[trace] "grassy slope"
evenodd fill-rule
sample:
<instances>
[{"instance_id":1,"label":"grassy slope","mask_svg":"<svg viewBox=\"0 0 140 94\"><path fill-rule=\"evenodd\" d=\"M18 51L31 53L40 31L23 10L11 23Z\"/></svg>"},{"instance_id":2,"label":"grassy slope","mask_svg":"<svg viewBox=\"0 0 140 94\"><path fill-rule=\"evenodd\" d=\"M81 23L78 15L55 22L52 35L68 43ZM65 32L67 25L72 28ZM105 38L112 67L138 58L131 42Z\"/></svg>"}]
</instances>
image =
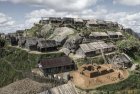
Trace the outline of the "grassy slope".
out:
<instances>
[{"instance_id":1,"label":"grassy slope","mask_svg":"<svg viewBox=\"0 0 140 94\"><path fill-rule=\"evenodd\" d=\"M117 91L122 92L125 90L125 92L128 90L136 90L140 89L140 81L139 77L140 79L140 74L131 74L128 79L125 80L121 82L115 84L102 86L102 87L97 88L97 90L104 91L112 91L119 92Z\"/></svg>"},{"instance_id":2,"label":"grassy slope","mask_svg":"<svg viewBox=\"0 0 140 94\"><path fill-rule=\"evenodd\" d=\"M49 58L56 57L64 55L63 53L57 53L53 54L55 53L47 54L29 54L25 51L18 49L10 47L6 47L5 49L0 49L1 54L0 55L0 71L2 76L0 76L0 87L4 86L11 83L16 80L24 78L25 73L30 72L32 67L33 68L34 68L40 58Z\"/></svg>"}]
</instances>

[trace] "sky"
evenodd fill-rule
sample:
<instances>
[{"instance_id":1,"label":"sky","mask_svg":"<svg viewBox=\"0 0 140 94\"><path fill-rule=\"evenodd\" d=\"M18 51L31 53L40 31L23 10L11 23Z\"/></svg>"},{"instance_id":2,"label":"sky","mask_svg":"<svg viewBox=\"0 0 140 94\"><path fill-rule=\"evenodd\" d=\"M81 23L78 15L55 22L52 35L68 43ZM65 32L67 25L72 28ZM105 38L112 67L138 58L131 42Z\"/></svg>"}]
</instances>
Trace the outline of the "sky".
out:
<instances>
[{"instance_id":1,"label":"sky","mask_svg":"<svg viewBox=\"0 0 140 94\"><path fill-rule=\"evenodd\" d=\"M14 32L17 30L28 29L32 27L34 23L37 23L41 18L42 17L67 17L83 18L96 19L102 19L104 20L117 22L121 24L127 28L131 28L136 32L140 33L140 0L0 0L0 32L7 33Z\"/></svg>"}]
</instances>

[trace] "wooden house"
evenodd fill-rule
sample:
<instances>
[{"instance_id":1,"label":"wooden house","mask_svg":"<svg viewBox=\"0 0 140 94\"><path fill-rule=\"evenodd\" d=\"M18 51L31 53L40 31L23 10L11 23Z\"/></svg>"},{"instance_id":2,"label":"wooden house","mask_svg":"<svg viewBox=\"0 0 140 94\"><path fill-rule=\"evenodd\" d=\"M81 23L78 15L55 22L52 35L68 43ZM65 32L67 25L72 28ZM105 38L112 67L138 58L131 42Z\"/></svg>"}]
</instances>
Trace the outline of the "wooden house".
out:
<instances>
[{"instance_id":1,"label":"wooden house","mask_svg":"<svg viewBox=\"0 0 140 94\"><path fill-rule=\"evenodd\" d=\"M103 40L110 38L109 37L107 33L105 32L91 32L90 36L89 34L90 39Z\"/></svg>"},{"instance_id":2,"label":"wooden house","mask_svg":"<svg viewBox=\"0 0 140 94\"><path fill-rule=\"evenodd\" d=\"M17 30L16 33L17 36L23 36L24 30Z\"/></svg>"},{"instance_id":3,"label":"wooden house","mask_svg":"<svg viewBox=\"0 0 140 94\"><path fill-rule=\"evenodd\" d=\"M87 27L98 27L99 26L97 22L98 21L91 19L93 20L88 20L86 24Z\"/></svg>"},{"instance_id":4,"label":"wooden house","mask_svg":"<svg viewBox=\"0 0 140 94\"><path fill-rule=\"evenodd\" d=\"M49 17L49 22L52 24L61 24L62 23L62 19L59 17Z\"/></svg>"},{"instance_id":5,"label":"wooden house","mask_svg":"<svg viewBox=\"0 0 140 94\"><path fill-rule=\"evenodd\" d=\"M18 46L24 48L25 46L26 41L26 37L19 37Z\"/></svg>"},{"instance_id":6,"label":"wooden house","mask_svg":"<svg viewBox=\"0 0 140 94\"><path fill-rule=\"evenodd\" d=\"M79 18L74 18L74 25L77 26L83 26L84 24L84 23L83 19Z\"/></svg>"},{"instance_id":7,"label":"wooden house","mask_svg":"<svg viewBox=\"0 0 140 94\"><path fill-rule=\"evenodd\" d=\"M25 48L26 48L30 50L37 50L37 45L38 41L37 43L37 38L28 38L26 39Z\"/></svg>"},{"instance_id":8,"label":"wooden house","mask_svg":"<svg viewBox=\"0 0 140 94\"><path fill-rule=\"evenodd\" d=\"M116 22L109 21L105 21L107 25L108 28L114 28L119 27L119 24Z\"/></svg>"},{"instance_id":9,"label":"wooden house","mask_svg":"<svg viewBox=\"0 0 140 94\"><path fill-rule=\"evenodd\" d=\"M42 41L38 41L37 47L38 51L44 52L47 51L52 51L57 50L57 45L55 41L56 40L40 40Z\"/></svg>"},{"instance_id":10,"label":"wooden house","mask_svg":"<svg viewBox=\"0 0 140 94\"><path fill-rule=\"evenodd\" d=\"M132 61L129 56L123 53L119 55L115 58L113 63L116 65L118 65L122 68L130 68L132 65Z\"/></svg>"},{"instance_id":11,"label":"wooden house","mask_svg":"<svg viewBox=\"0 0 140 94\"><path fill-rule=\"evenodd\" d=\"M118 39L118 34L116 32L112 31L107 31L107 33L110 39Z\"/></svg>"},{"instance_id":12,"label":"wooden house","mask_svg":"<svg viewBox=\"0 0 140 94\"><path fill-rule=\"evenodd\" d=\"M68 49L73 52L75 52L75 50L77 50L79 46L80 43L81 45L83 38L78 34L74 36L72 36L68 39L67 40L63 46L63 47Z\"/></svg>"},{"instance_id":13,"label":"wooden house","mask_svg":"<svg viewBox=\"0 0 140 94\"><path fill-rule=\"evenodd\" d=\"M53 40L55 40L57 45L60 47L63 46L63 45L67 39L68 37L69 36L64 36L58 35L54 37Z\"/></svg>"},{"instance_id":14,"label":"wooden house","mask_svg":"<svg viewBox=\"0 0 140 94\"><path fill-rule=\"evenodd\" d=\"M96 53L100 53L100 49L98 48L93 47L94 45L92 47L92 44L80 44L80 48L76 51L76 54L82 56L83 57L88 56L86 57L91 57L97 55Z\"/></svg>"},{"instance_id":15,"label":"wooden house","mask_svg":"<svg viewBox=\"0 0 140 94\"><path fill-rule=\"evenodd\" d=\"M123 38L124 37L122 33L120 32L116 32L116 33L118 36L118 38Z\"/></svg>"},{"instance_id":16,"label":"wooden house","mask_svg":"<svg viewBox=\"0 0 140 94\"><path fill-rule=\"evenodd\" d=\"M19 41L17 37L15 36L11 36L10 38L10 42L12 46L17 46L18 45L18 41Z\"/></svg>"},{"instance_id":17,"label":"wooden house","mask_svg":"<svg viewBox=\"0 0 140 94\"><path fill-rule=\"evenodd\" d=\"M107 26L106 22L102 20L97 20L97 24L98 24L100 28L106 28Z\"/></svg>"},{"instance_id":18,"label":"wooden house","mask_svg":"<svg viewBox=\"0 0 140 94\"><path fill-rule=\"evenodd\" d=\"M54 74L65 72L66 72L70 71L75 70L75 65L73 61L68 57L67 56L63 56L61 57L54 58L48 59L44 59L39 61L39 66L43 71L45 75Z\"/></svg>"},{"instance_id":19,"label":"wooden house","mask_svg":"<svg viewBox=\"0 0 140 94\"><path fill-rule=\"evenodd\" d=\"M39 21L39 24L49 24L49 18L45 17L41 17L43 18Z\"/></svg>"},{"instance_id":20,"label":"wooden house","mask_svg":"<svg viewBox=\"0 0 140 94\"><path fill-rule=\"evenodd\" d=\"M90 57L95 56L101 54L101 49L102 51L102 52L107 53L111 52L117 49L116 48L113 44L107 44L103 42L91 42L93 43L81 44L80 45L80 46L78 50L77 49L76 54L82 56L83 57L87 56Z\"/></svg>"},{"instance_id":21,"label":"wooden house","mask_svg":"<svg viewBox=\"0 0 140 94\"><path fill-rule=\"evenodd\" d=\"M63 24L66 25L73 25L74 23L74 18L66 17L64 17L63 20Z\"/></svg>"}]
</instances>

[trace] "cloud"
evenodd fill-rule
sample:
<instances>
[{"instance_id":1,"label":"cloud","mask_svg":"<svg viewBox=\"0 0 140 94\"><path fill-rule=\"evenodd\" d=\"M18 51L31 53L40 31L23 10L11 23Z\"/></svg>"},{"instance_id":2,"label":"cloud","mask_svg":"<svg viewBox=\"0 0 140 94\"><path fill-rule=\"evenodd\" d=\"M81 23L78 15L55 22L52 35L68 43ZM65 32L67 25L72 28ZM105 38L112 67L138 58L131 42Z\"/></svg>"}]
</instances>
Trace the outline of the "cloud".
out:
<instances>
[{"instance_id":1,"label":"cloud","mask_svg":"<svg viewBox=\"0 0 140 94\"><path fill-rule=\"evenodd\" d=\"M29 12L26 16L27 20L26 19L26 24L28 24L28 26L32 26L34 22L35 23L38 22L41 18L42 17L56 17L54 16L59 17L75 17L96 19L100 19L112 21L117 22L125 26L125 27L129 27L133 29L137 32L140 32L140 31L137 30L140 30L140 12L138 13L121 12L112 12L108 11L105 7L102 7L98 6L94 12L92 9L86 9L80 12L78 11L74 12L62 11L57 11L53 9L45 9L35 10L30 13Z\"/></svg>"},{"instance_id":2,"label":"cloud","mask_svg":"<svg viewBox=\"0 0 140 94\"><path fill-rule=\"evenodd\" d=\"M125 5L132 6L140 5L140 0L114 0L113 3L116 4L117 3Z\"/></svg>"},{"instance_id":3,"label":"cloud","mask_svg":"<svg viewBox=\"0 0 140 94\"><path fill-rule=\"evenodd\" d=\"M0 0L1 1L6 1L14 3L24 3L36 5L43 5L47 7L47 8L51 8L57 10L66 10L69 11L67 10L72 11L77 11L85 9L90 7L94 5L95 3L96 5L97 0L81 0L83 1L79 0Z\"/></svg>"},{"instance_id":4,"label":"cloud","mask_svg":"<svg viewBox=\"0 0 140 94\"><path fill-rule=\"evenodd\" d=\"M14 21L13 21L11 17L8 16L3 13L0 13L0 27L10 26L14 24L16 22Z\"/></svg>"}]
</instances>

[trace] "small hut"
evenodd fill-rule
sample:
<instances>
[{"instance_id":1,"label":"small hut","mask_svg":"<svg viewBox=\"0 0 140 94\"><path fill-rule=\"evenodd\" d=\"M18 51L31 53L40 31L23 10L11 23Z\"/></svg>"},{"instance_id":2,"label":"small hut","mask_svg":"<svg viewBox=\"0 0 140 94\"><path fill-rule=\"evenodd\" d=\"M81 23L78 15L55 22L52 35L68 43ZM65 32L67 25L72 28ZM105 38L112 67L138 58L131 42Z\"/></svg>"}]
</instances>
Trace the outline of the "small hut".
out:
<instances>
[{"instance_id":1,"label":"small hut","mask_svg":"<svg viewBox=\"0 0 140 94\"><path fill-rule=\"evenodd\" d=\"M118 34L116 32L112 31L107 31L107 33L110 39L118 39Z\"/></svg>"},{"instance_id":2,"label":"small hut","mask_svg":"<svg viewBox=\"0 0 140 94\"><path fill-rule=\"evenodd\" d=\"M24 48L25 46L26 41L26 37L19 37L18 46Z\"/></svg>"},{"instance_id":3,"label":"small hut","mask_svg":"<svg viewBox=\"0 0 140 94\"><path fill-rule=\"evenodd\" d=\"M91 32L90 36L89 34L90 39L103 40L110 38L109 37L106 32Z\"/></svg>"},{"instance_id":4,"label":"small hut","mask_svg":"<svg viewBox=\"0 0 140 94\"><path fill-rule=\"evenodd\" d=\"M64 17L63 20L63 24L66 25L73 25L74 23L74 18L66 17Z\"/></svg>"},{"instance_id":5,"label":"small hut","mask_svg":"<svg viewBox=\"0 0 140 94\"><path fill-rule=\"evenodd\" d=\"M91 19L93 20L88 20L86 24L87 27L98 27L99 26L97 22L98 21Z\"/></svg>"},{"instance_id":6,"label":"small hut","mask_svg":"<svg viewBox=\"0 0 140 94\"><path fill-rule=\"evenodd\" d=\"M53 58L47 59L43 59L39 61L39 66L42 66L40 68L45 72L43 73L47 75L51 74L55 74L65 72L71 71L75 69L75 64L73 62L70 58L66 56L62 56L62 57Z\"/></svg>"},{"instance_id":7,"label":"small hut","mask_svg":"<svg viewBox=\"0 0 140 94\"><path fill-rule=\"evenodd\" d=\"M37 45L38 41L37 43L37 38L28 38L26 39L25 48L26 48L30 50L37 50Z\"/></svg>"},{"instance_id":8,"label":"small hut","mask_svg":"<svg viewBox=\"0 0 140 94\"><path fill-rule=\"evenodd\" d=\"M61 24L62 22L62 21L61 17L49 17L49 19L50 23L55 24Z\"/></svg>"},{"instance_id":9,"label":"small hut","mask_svg":"<svg viewBox=\"0 0 140 94\"><path fill-rule=\"evenodd\" d=\"M56 40L40 40L42 41L38 41L37 47L38 51L44 52L47 51L52 51L57 50L57 45L55 41Z\"/></svg>"},{"instance_id":10,"label":"small hut","mask_svg":"<svg viewBox=\"0 0 140 94\"><path fill-rule=\"evenodd\" d=\"M84 23L83 19L79 18L75 18L74 21L74 25L77 26L83 26L84 24Z\"/></svg>"}]
</instances>

